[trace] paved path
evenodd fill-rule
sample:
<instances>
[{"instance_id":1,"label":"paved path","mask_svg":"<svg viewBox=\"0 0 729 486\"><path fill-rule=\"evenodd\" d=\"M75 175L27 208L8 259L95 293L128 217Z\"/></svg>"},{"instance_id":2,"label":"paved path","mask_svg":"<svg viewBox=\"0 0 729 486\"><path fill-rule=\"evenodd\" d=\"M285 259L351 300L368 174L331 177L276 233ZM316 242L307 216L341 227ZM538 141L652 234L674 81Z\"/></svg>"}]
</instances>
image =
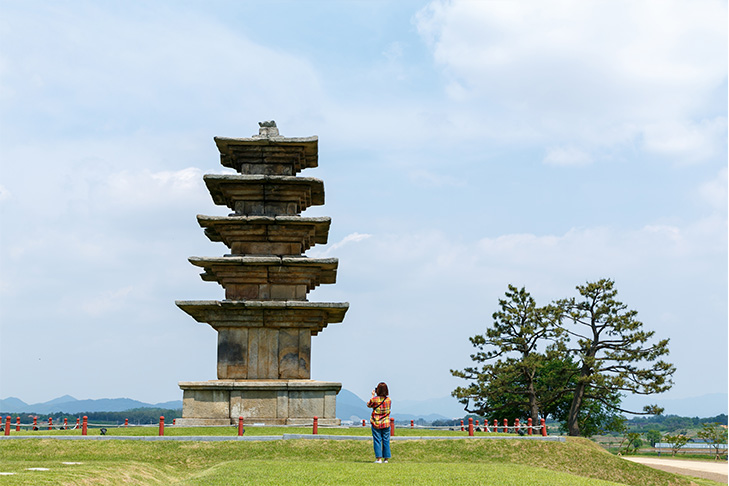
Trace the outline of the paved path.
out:
<instances>
[{"instance_id":1,"label":"paved path","mask_svg":"<svg viewBox=\"0 0 729 486\"><path fill-rule=\"evenodd\" d=\"M728 467L727 462L721 461L703 461L661 458L647 457L627 457L623 456L624 459L651 467L669 472L681 474L703 478L725 483L729 483Z\"/></svg>"}]
</instances>

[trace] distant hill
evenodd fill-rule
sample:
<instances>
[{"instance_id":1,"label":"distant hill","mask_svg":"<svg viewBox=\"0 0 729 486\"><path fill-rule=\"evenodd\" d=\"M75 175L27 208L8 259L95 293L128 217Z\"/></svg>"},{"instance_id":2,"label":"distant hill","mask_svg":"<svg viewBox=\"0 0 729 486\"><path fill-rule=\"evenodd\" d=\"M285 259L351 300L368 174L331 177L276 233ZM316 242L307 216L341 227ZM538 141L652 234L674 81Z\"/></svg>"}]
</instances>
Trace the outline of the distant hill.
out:
<instances>
[{"instance_id":1,"label":"distant hill","mask_svg":"<svg viewBox=\"0 0 729 486\"><path fill-rule=\"evenodd\" d=\"M457 416L462 416L465 412L459 415L447 416L437 412L447 408L446 399L436 399L429 401L396 401L393 406L392 417L396 420L417 420L421 418L428 422L450 418ZM363 419L369 420L372 411L366 406L366 402L349 390L342 389L337 397L337 418L344 420L351 420L357 422Z\"/></svg>"},{"instance_id":2,"label":"distant hill","mask_svg":"<svg viewBox=\"0 0 729 486\"><path fill-rule=\"evenodd\" d=\"M84 412L119 412L137 408L182 409L182 400L151 404L127 398L103 399L92 399L78 400L70 395L66 395L43 403L28 404L17 398L11 397L4 399L0 399L0 411L14 413L35 413L39 414L66 413L74 414Z\"/></svg>"},{"instance_id":3,"label":"distant hill","mask_svg":"<svg viewBox=\"0 0 729 486\"><path fill-rule=\"evenodd\" d=\"M350 391L345 389L342 389L337 396L337 407L336 405L337 418L344 420L351 420L357 422L363 419L369 419L370 415L370 410L366 407L366 402Z\"/></svg>"},{"instance_id":4,"label":"distant hill","mask_svg":"<svg viewBox=\"0 0 729 486\"><path fill-rule=\"evenodd\" d=\"M699 396L684 398L663 398L659 395L653 396L628 396L624 398L622 402L623 408L640 411L644 405L652 404L656 404L664 408L664 415L674 415L686 417L712 417L721 414L729 414L729 408L728 404L729 396L727 393L712 393Z\"/></svg>"},{"instance_id":5,"label":"distant hill","mask_svg":"<svg viewBox=\"0 0 729 486\"><path fill-rule=\"evenodd\" d=\"M182 409L182 401L178 400L152 404L128 398L100 399L89 399L79 400L69 395L65 395L42 403L28 404L16 397L0 398L0 412L9 413L34 413L38 414L65 413L76 414L84 412L120 412L138 408ZM645 403L657 403L665 408L665 414L670 414L687 417L711 417L727 412L727 393L714 393L701 396L681 399L662 399L658 397L642 397L638 400L632 397L627 397L622 404L639 411ZM421 418L429 422L436 420L463 417L465 412L457 401L451 397L425 400L395 400L392 415L397 420L416 420ZM342 389L337 398L337 417L343 420L361 421L370 417L371 410L366 407L366 402L349 390Z\"/></svg>"}]
</instances>

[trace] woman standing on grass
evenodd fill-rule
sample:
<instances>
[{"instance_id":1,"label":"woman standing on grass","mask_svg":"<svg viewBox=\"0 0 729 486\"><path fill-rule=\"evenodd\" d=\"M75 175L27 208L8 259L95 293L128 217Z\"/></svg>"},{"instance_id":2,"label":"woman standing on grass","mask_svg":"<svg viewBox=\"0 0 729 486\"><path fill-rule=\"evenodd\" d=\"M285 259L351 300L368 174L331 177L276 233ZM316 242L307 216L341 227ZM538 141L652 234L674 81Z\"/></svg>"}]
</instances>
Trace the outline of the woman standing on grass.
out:
<instances>
[{"instance_id":1,"label":"woman standing on grass","mask_svg":"<svg viewBox=\"0 0 729 486\"><path fill-rule=\"evenodd\" d=\"M387 463L391 456L390 449L390 417L391 401L388 395L388 387L384 382L380 382L372 393L372 398L368 401L367 406L373 409L371 416L371 425L376 463Z\"/></svg>"}]
</instances>

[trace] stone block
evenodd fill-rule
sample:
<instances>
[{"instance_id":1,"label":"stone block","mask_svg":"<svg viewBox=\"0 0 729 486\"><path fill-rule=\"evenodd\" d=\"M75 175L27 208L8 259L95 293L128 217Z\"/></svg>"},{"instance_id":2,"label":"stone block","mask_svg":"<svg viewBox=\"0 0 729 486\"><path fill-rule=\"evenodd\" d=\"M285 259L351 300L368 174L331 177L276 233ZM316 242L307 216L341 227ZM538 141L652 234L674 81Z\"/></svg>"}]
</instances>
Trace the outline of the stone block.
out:
<instances>
[{"instance_id":1,"label":"stone block","mask_svg":"<svg viewBox=\"0 0 729 486\"><path fill-rule=\"evenodd\" d=\"M229 300L247 300L268 299L268 297L260 293L261 286L253 284L230 284L225 287L225 298Z\"/></svg>"},{"instance_id":2,"label":"stone block","mask_svg":"<svg viewBox=\"0 0 729 486\"><path fill-rule=\"evenodd\" d=\"M252 418L269 418L273 419L278 417L278 392L275 390L235 390L231 392L231 418L237 417Z\"/></svg>"},{"instance_id":3,"label":"stone block","mask_svg":"<svg viewBox=\"0 0 729 486\"><path fill-rule=\"evenodd\" d=\"M289 417L294 418L310 418L315 416L320 417L325 417L324 398L322 394L314 391L289 391Z\"/></svg>"},{"instance_id":4,"label":"stone block","mask_svg":"<svg viewBox=\"0 0 729 486\"><path fill-rule=\"evenodd\" d=\"M293 424L310 425L313 417L318 416L320 425L339 425L336 415L336 395L341 388L341 383L323 382L308 380L218 380L205 382L181 382L180 386L183 390L183 420L196 420L201 426L205 420L212 425L222 421L235 424L240 416L244 417L248 423L285 424ZM209 405L214 402L221 402L216 405Z\"/></svg>"},{"instance_id":5,"label":"stone block","mask_svg":"<svg viewBox=\"0 0 729 486\"><path fill-rule=\"evenodd\" d=\"M310 332L302 330L295 329L281 329L279 335L279 379L308 379L310 376L309 359L308 352L310 352Z\"/></svg>"},{"instance_id":6,"label":"stone block","mask_svg":"<svg viewBox=\"0 0 729 486\"><path fill-rule=\"evenodd\" d=\"M248 378L248 342L249 328L237 328L220 328L218 331L218 360L217 371L218 379L244 379Z\"/></svg>"},{"instance_id":7,"label":"stone block","mask_svg":"<svg viewBox=\"0 0 729 486\"><path fill-rule=\"evenodd\" d=\"M185 390L183 394L183 408L186 412L184 416L190 418L215 418L230 417L229 398L230 394L229 390Z\"/></svg>"},{"instance_id":8,"label":"stone block","mask_svg":"<svg viewBox=\"0 0 729 486\"><path fill-rule=\"evenodd\" d=\"M278 341L279 329L257 328L249 328L248 345L249 358L248 363L248 379L278 379L279 375L278 362L278 352L279 346Z\"/></svg>"},{"instance_id":9,"label":"stone block","mask_svg":"<svg viewBox=\"0 0 729 486\"><path fill-rule=\"evenodd\" d=\"M281 285L273 284L270 286L271 292L269 297L273 300L304 300L307 293L306 285Z\"/></svg>"},{"instance_id":10,"label":"stone block","mask_svg":"<svg viewBox=\"0 0 729 486\"><path fill-rule=\"evenodd\" d=\"M332 418L336 417L336 399L337 391L326 391L324 394L324 417Z\"/></svg>"}]
</instances>

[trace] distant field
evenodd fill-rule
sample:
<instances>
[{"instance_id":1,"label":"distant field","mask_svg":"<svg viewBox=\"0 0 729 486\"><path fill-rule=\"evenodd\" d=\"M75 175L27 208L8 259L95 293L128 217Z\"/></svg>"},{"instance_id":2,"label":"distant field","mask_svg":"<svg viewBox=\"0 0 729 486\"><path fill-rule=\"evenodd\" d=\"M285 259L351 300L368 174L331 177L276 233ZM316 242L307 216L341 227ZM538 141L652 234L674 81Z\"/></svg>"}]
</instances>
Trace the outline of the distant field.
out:
<instances>
[{"instance_id":1,"label":"distant field","mask_svg":"<svg viewBox=\"0 0 729 486\"><path fill-rule=\"evenodd\" d=\"M689 478L652 469L612 455L586 439L570 438L565 442L462 440L438 441L417 440L392 443L393 458L390 464L374 464L370 441L301 440L238 442L69 441L46 439L0 441L0 473L16 473L0 477L3 484L181 484L186 485L219 484L363 484L446 484L555 485L580 486L585 485L688 486L692 484ZM715 485L720 483L694 479L696 485ZM33 468L43 468L49 470L28 470Z\"/></svg>"}]
</instances>

